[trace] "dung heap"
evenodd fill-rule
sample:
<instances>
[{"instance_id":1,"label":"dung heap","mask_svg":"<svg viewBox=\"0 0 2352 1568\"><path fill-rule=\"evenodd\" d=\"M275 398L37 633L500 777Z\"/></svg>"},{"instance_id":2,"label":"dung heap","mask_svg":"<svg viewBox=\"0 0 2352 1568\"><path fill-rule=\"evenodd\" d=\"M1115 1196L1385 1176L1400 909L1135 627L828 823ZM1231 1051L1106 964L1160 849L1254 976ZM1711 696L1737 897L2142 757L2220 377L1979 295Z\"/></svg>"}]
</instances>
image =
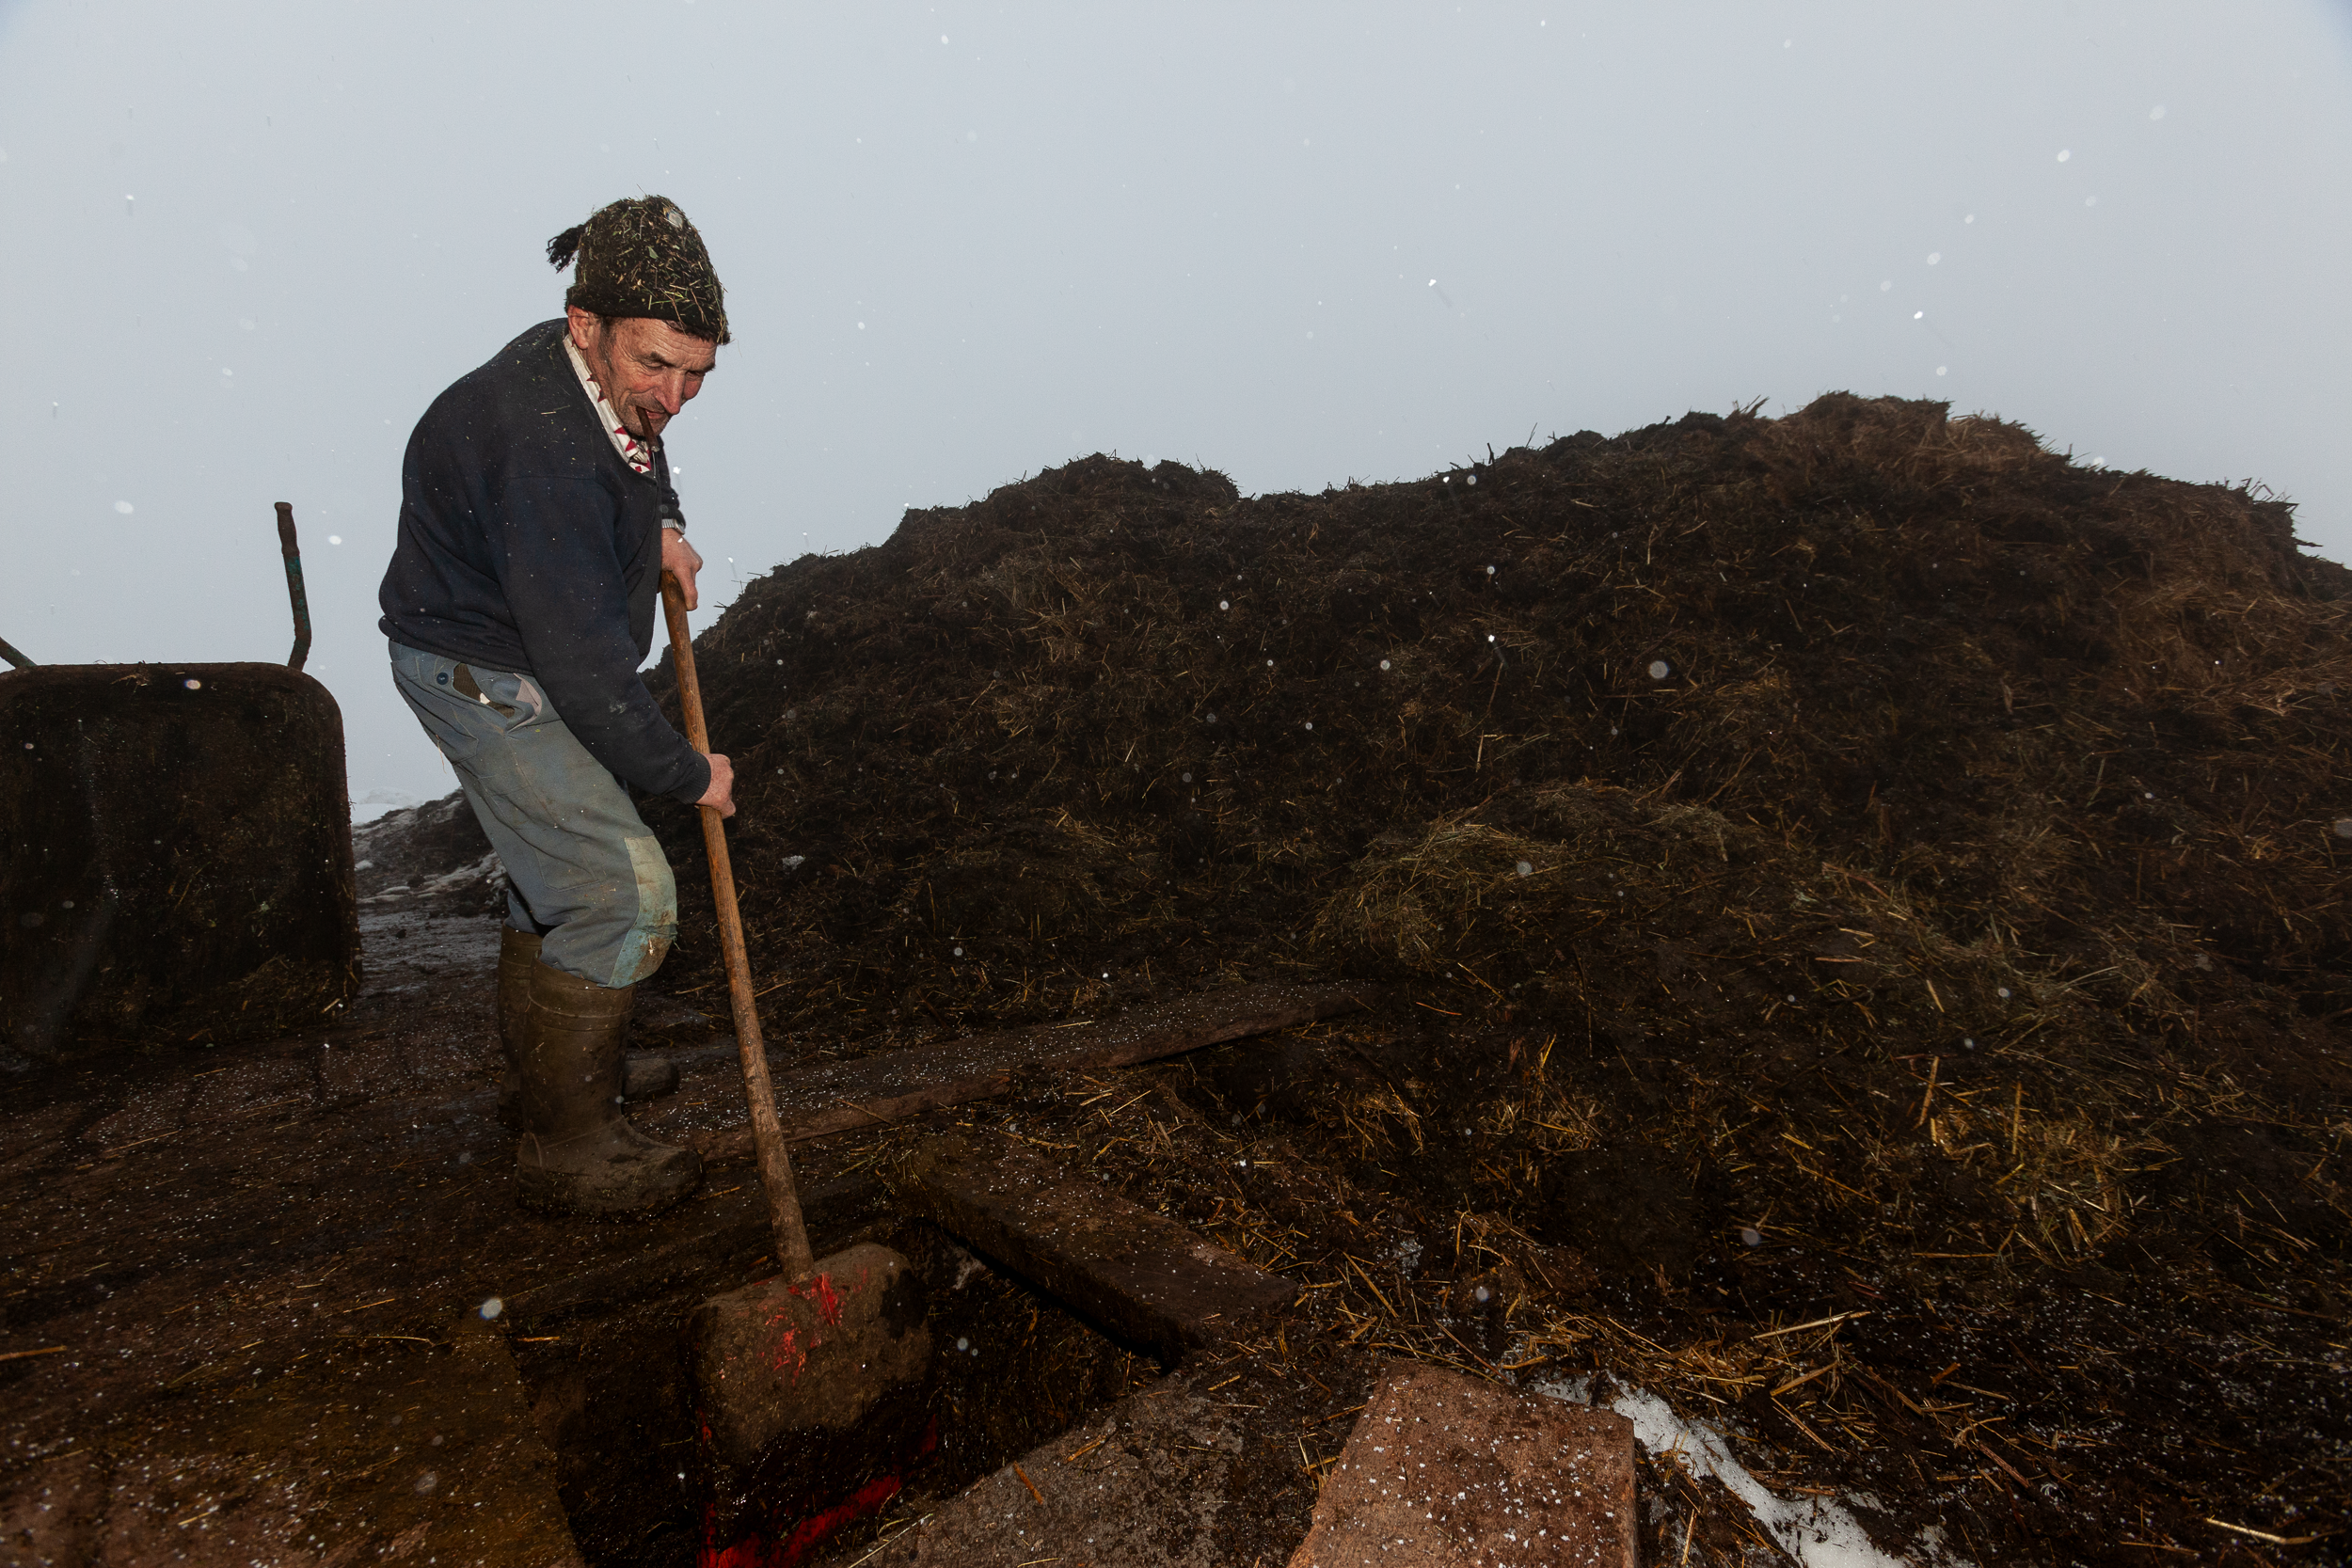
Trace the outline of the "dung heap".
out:
<instances>
[{"instance_id":1,"label":"dung heap","mask_svg":"<svg viewBox=\"0 0 2352 1568\"><path fill-rule=\"evenodd\" d=\"M2352 1007L2350 573L2297 548L2290 506L2246 491L2078 467L2015 424L1840 393L1781 420L1696 415L1612 439L1587 433L1418 481L1244 499L1221 474L1091 457L956 508L914 512L882 546L785 565L749 587L697 647L715 745L738 764L737 872L771 1041L843 1054L963 1029L1097 1017L1148 999L1249 979L1381 980L1383 1008L1281 1048L1191 1058L1108 1135L1105 1085L1047 1085L1017 1110L1019 1129L1263 1262L1308 1279L1336 1328L1416 1355L1492 1369L1601 1369L1738 1420L1771 1466L1872 1493L1994 1553L2118 1538L2214 1541L2208 1513L2293 1540L2341 1513L2352 1409L2320 1337L2347 1309L2344 1015ZM721 994L698 837L688 811L647 810L679 870L686 930L661 983Z\"/></svg>"},{"instance_id":2,"label":"dung heap","mask_svg":"<svg viewBox=\"0 0 2352 1568\"><path fill-rule=\"evenodd\" d=\"M2352 1003L2340 858L2352 853L2347 572L2297 551L2288 506L2236 491L2075 467L2012 424L1947 418L1944 404L1831 396L1785 420L1693 416L1610 441L1586 434L1420 482L1241 500L1222 475L1092 457L955 509L914 512L882 546L784 566L751 586L701 643L715 745L739 762L739 854L756 967L806 1022L1009 1022L1059 1017L1208 977L1334 971L1425 982L1511 1004L1517 1016L1675 1050L1737 1036L1754 1054L1857 1026L1931 1052L2029 1024L2175 1041L2185 1050L2276 1049ZM660 826L684 874L700 863L684 812ZM714 962L707 924L685 942L672 977Z\"/></svg>"}]
</instances>

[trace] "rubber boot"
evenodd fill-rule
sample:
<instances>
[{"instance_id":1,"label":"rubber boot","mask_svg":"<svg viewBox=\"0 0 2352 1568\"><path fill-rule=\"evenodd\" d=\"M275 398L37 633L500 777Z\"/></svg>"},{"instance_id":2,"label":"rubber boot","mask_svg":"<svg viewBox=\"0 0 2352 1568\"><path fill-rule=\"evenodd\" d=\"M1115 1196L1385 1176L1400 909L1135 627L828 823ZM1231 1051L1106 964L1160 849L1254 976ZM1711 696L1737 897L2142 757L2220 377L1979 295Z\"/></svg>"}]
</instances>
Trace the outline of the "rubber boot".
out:
<instances>
[{"instance_id":1,"label":"rubber boot","mask_svg":"<svg viewBox=\"0 0 2352 1568\"><path fill-rule=\"evenodd\" d=\"M639 1218L660 1212L691 1193L701 1180L702 1161L691 1149L662 1144L636 1129L623 1117L623 1041L634 988L604 988L537 962L532 968L517 1052L523 1129L516 1154L520 1200L538 1212Z\"/></svg>"},{"instance_id":2,"label":"rubber boot","mask_svg":"<svg viewBox=\"0 0 2352 1568\"><path fill-rule=\"evenodd\" d=\"M523 1123L519 1106L520 1078L516 1056L523 1014L527 1006L532 974L538 962L543 938L508 927L502 928L497 1004L498 1037L504 1064L496 1111L499 1121L509 1130L519 1132ZM677 1091L680 1080L675 1062L625 1055L624 1095L630 1103L660 1098Z\"/></svg>"}]
</instances>

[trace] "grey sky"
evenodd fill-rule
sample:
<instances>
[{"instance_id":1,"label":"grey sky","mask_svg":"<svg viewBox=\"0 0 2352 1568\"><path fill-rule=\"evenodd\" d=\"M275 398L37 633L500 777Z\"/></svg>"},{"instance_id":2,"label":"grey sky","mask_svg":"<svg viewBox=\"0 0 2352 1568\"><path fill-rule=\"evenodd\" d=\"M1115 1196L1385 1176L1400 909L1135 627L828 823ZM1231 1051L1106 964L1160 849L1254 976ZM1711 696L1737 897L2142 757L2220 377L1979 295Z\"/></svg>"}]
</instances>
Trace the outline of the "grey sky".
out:
<instances>
[{"instance_id":1,"label":"grey sky","mask_svg":"<svg viewBox=\"0 0 2352 1568\"><path fill-rule=\"evenodd\" d=\"M401 447L430 398L561 301L544 242L613 197L657 190L681 202L714 251L739 341L670 437L694 539L711 560L702 626L745 580L807 549L844 550L885 537L904 505L949 504L1093 450L1203 462L1254 492L1415 475L1529 436L1620 428L1763 396L1773 412L1832 388L1939 398L2028 423L2058 447L2187 479L2256 478L2301 502L2301 534L2336 560L2352 556L2348 264L2352 243L2352 8L2338 0L2242 5L1708 5L785 7L721 0L564 6L0 3L0 450L7 455L0 633L39 660L282 659L290 639L269 503L295 504L319 634L310 665L343 705L354 792L454 787L387 678L373 597L395 530Z\"/></svg>"}]
</instances>

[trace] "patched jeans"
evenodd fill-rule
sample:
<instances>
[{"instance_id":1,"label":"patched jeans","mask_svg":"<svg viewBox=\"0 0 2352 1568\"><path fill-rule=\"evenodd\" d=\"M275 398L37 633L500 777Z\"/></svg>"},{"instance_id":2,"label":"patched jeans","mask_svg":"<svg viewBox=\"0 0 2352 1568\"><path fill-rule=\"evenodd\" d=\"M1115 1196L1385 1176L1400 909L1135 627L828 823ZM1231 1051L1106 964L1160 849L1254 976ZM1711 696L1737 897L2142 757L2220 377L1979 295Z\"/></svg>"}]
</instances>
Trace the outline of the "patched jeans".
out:
<instances>
[{"instance_id":1,"label":"patched jeans","mask_svg":"<svg viewBox=\"0 0 2352 1568\"><path fill-rule=\"evenodd\" d=\"M580 744L530 677L471 666L394 642L389 646L396 686L459 778L469 804L509 877L509 920L517 930L544 935L541 960L567 974L605 987L628 987L654 974L676 936L676 891L668 862L619 781Z\"/></svg>"}]
</instances>

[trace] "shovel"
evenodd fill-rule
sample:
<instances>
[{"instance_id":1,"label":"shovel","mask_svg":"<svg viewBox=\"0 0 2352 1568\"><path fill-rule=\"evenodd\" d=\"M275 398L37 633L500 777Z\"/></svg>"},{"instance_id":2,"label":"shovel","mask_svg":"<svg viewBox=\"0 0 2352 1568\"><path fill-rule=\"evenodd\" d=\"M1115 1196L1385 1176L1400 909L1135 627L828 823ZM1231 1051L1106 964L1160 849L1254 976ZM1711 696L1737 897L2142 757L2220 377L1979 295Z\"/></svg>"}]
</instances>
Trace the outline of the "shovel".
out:
<instances>
[{"instance_id":1,"label":"shovel","mask_svg":"<svg viewBox=\"0 0 2352 1568\"><path fill-rule=\"evenodd\" d=\"M771 1535L807 1528L810 1509L839 1522L883 1501L898 1489L894 1478L875 1476L899 1459L907 1425L917 1418L930 1349L920 1280L904 1256L869 1242L820 1259L813 1259L767 1066L721 812L700 808L759 1174L780 1274L710 1299L695 1313L691 1331L701 1441L714 1493L707 1527L727 1534L743 1525ZM660 586L687 736L706 755L709 747L681 588L665 571Z\"/></svg>"}]
</instances>

